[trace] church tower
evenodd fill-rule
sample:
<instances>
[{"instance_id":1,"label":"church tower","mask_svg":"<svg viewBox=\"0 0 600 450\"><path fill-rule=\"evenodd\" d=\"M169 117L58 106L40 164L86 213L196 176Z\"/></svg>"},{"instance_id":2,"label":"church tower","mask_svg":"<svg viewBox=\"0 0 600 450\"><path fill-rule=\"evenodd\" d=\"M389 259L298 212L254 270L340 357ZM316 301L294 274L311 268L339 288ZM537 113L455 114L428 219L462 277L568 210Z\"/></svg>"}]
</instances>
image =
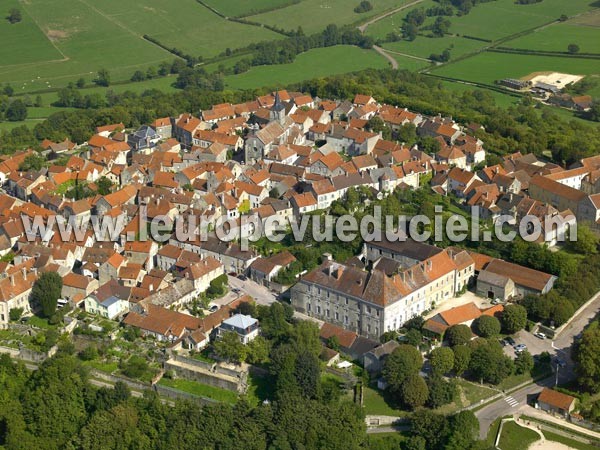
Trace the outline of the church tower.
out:
<instances>
[{"instance_id":1,"label":"church tower","mask_svg":"<svg viewBox=\"0 0 600 450\"><path fill-rule=\"evenodd\" d=\"M278 91L275 94L275 101L270 111L270 121L277 121L281 124L283 124L285 117L285 104L281 101Z\"/></svg>"}]
</instances>

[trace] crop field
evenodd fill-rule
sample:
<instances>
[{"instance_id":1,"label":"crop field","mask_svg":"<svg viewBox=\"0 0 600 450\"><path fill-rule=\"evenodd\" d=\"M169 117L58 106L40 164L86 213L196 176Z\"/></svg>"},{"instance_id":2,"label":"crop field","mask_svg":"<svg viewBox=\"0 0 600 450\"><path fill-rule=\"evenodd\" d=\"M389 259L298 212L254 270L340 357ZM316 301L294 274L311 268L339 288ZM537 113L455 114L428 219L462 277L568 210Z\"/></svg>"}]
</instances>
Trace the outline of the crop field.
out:
<instances>
[{"instance_id":1,"label":"crop field","mask_svg":"<svg viewBox=\"0 0 600 450\"><path fill-rule=\"evenodd\" d=\"M595 75L600 74L600 65L598 60L552 56L539 56L485 52L476 56L432 70L432 74L445 76L459 79L493 85L494 81L506 78L521 78L534 72L549 71L566 73L578 75Z\"/></svg>"},{"instance_id":2,"label":"crop field","mask_svg":"<svg viewBox=\"0 0 600 450\"><path fill-rule=\"evenodd\" d=\"M370 0L374 10L360 14L356 13L352 10L359 4L361 0L304 0L299 3L288 7L249 17L248 19L261 23L280 27L287 30L296 30L300 25L306 34L311 34L321 31L329 24L343 25L355 23L376 15L381 12L396 7L400 7L409 0Z\"/></svg>"},{"instance_id":3,"label":"crop field","mask_svg":"<svg viewBox=\"0 0 600 450\"><path fill-rule=\"evenodd\" d=\"M593 27L574 24L570 22L559 23L543 28L525 36L504 43L503 46L512 48L548 51L566 52L569 44L575 44L579 46L581 53L595 53L600 54L600 28Z\"/></svg>"},{"instance_id":4,"label":"crop field","mask_svg":"<svg viewBox=\"0 0 600 450\"><path fill-rule=\"evenodd\" d=\"M407 41L405 40L384 44L383 48L392 51L420 57L427 58L432 54L441 54L445 49L449 49L451 54L451 58L456 58L465 54L477 51L486 45L485 42L453 36L446 36L442 38L432 38L419 36L413 41Z\"/></svg>"},{"instance_id":5,"label":"crop field","mask_svg":"<svg viewBox=\"0 0 600 450\"><path fill-rule=\"evenodd\" d=\"M228 17L243 17L269 10L290 6L296 2L293 0L204 0L205 3L221 13Z\"/></svg>"},{"instance_id":6,"label":"crop field","mask_svg":"<svg viewBox=\"0 0 600 450\"><path fill-rule=\"evenodd\" d=\"M245 73L226 77L226 87L240 89L249 89L270 86L280 86L308 79L335 74L342 74L369 68L383 68L388 66L388 62L373 50L365 50L350 46L337 46L333 47L314 49L302 54L298 55L293 63L281 65L255 67Z\"/></svg>"},{"instance_id":7,"label":"crop field","mask_svg":"<svg viewBox=\"0 0 600 450\"><path fill-rule=\"evenodd\" d=\"M467 15L450 18L451 24L450 32L462 35L494 40L545 24L557 19L563 14L571 16L591 9L591 0L544 0L539 3L527 5L516 4L514 0L497 0L490 2L478 4Z\"/></svg>"}]
</instances>

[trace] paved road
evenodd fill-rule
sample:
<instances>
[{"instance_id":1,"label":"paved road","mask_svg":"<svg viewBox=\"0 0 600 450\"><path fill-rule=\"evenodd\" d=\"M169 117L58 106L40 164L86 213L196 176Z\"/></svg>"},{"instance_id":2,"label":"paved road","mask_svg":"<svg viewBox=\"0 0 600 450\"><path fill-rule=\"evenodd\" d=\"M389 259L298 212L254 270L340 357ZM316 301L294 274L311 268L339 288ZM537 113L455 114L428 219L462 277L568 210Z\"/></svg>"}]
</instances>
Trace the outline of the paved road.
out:
<instances>
[{"instance_id":1,"label":"paved road","mask_svg":"<svg viewBox=\"0 0 600 450\"><path fill-rule=\"evenodd\" d=\"M369 26L374 23L396 13L400 11L413 6L420 3L425 0L417 0L412 2L390 11L374 18L366 22L357 28L362 32L360 33L364 33Z\"/></svg>"},{"instance_id":2,"label":"paved road","mask_svg":"<svg viewBox=\"0 0 600 450\"><path fill-rule=\"evenodd\" d=\"M276 295L271 291L265 287L249 279L243 280L233 276L228 276L230 289L239 289L241 294L247 294L254 298L257 304L265 305L269 305L277 301Z\"/></svg>"},{"instance_id":3,"label":"paved road","mask_svg":"<svg viewBox=\"0 0 600 450\"><path fill-rule=\"evenodd\" d=\"M576 337L600 311L600 294L596 294L593 301L581 311L575 317L561 332L553 341L547 339L543 340L535 337L530 333L523 331L519 332L515 339L517 343L524 343L528 346L528 350L534 355L547 351L554 357L559 357L566 362L566 367L558 369L558 384L564 383L575 377L574 364L571 358L571 348ZM551 387L555 385L556 375L533 383L494 402L479 410L475 414L479 420L480 426L480 438L485 438L492 422L499 417L512 414L524 405L544 387ZM513 357L514 351L509 347L505 347L505 351Z\"/></svg>"}]
</instances>

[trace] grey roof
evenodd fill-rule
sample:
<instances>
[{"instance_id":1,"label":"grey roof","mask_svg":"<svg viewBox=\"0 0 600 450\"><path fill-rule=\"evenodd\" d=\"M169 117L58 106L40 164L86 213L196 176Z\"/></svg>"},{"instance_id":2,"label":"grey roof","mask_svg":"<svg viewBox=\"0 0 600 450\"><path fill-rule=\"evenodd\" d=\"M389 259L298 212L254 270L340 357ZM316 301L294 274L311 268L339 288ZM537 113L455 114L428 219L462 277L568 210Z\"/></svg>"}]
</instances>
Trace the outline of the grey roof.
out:
<instances>
[{"instance_id":1,"label":"grey roof","mask_svg":"<svg viewBox=\"0 0 600 450\"><path fill-rule=\"evenodd\" d=\"M114 304L120 301L120 299L115 296L112 296L102 302L101 305L106 308L108 308Z\"/></svg>"},{"instance_id":2,"label":"grey roof","mask_svg":"<svg viewBox=\"0 0 600 450\"><path fill-rule=\"evenodd\" d=\"M251 317L246 315L241 314L237 314L223 321L223 324L239 329L246 329L258 323L257 319Z\"/></svg>"}]
</instances>

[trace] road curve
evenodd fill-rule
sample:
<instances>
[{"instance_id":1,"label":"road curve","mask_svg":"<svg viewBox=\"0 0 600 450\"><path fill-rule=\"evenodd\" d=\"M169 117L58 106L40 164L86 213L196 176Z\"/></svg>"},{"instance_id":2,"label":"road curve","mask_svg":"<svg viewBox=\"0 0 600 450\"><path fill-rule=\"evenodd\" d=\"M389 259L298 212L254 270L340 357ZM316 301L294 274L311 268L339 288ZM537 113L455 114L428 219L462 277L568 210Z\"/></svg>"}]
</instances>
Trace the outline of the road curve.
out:
<instances>
[{"instance_id":1,"label":"road curve","mask_svg":"<svg viewBox=\"0 0 600 450\"><path fill-rule=\"evenodd\" d=\"M424 1L425 0L416 0L414 1L380 15L373 18L361 25L357 27L363 34L367 28L372 24L387 17L407 8L411 7Z\"/></svg>"},{"instance_id":2,"label":"road curve","mask_svg":"<svg viewBox=\"0 0 600 450\"><path fill-rule=\"evenodd\" d=\"M385 50L378 46L374 45L373 48L374 50L387 59L390 63L393 69L398 69L399 66L397 61L387 53L386 52Z\"/></svg>"}]
</instances>

